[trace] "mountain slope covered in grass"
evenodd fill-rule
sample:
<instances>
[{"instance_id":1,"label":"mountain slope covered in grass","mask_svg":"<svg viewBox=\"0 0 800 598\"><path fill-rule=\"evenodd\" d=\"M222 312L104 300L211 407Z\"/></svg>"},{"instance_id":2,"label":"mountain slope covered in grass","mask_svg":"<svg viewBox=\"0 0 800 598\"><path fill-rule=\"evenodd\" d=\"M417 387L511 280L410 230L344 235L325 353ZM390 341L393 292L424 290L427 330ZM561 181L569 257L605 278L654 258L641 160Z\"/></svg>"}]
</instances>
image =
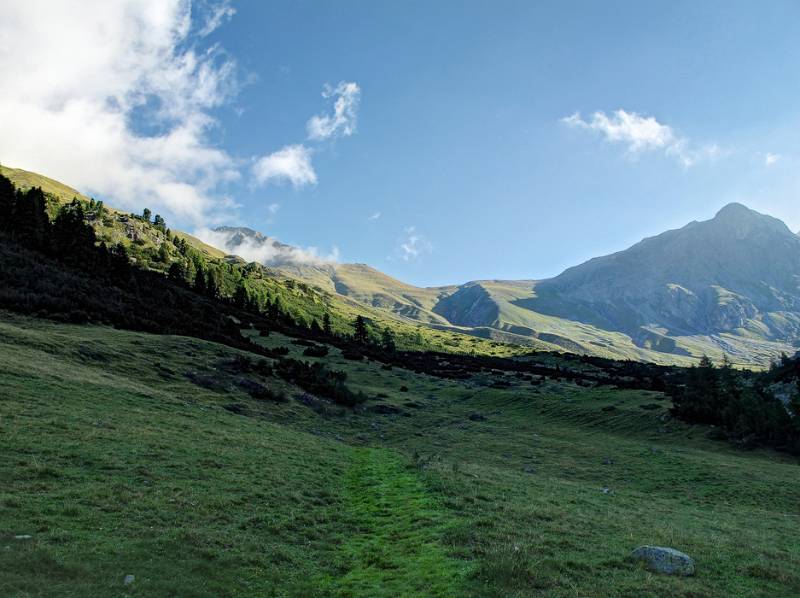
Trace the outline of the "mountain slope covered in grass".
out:
<instances>
[{"instance_id":1,"label":"mountain slope covered in grass","mask_svg":"<svg viewBox=\"0 0 800 598\"><path fill-rule=\"evenodd\" d=\"M330 319L332 331L338 334L351 334L354 319L359 315L365 318L371 335L377 338L388 327L400 348L423 348L459 352L475 352L488 355L522 353L529 349L468 336L457 330L432 330L413 320L361 303L320 287L314 287L283 272L227 253L181 231L174 231L158 216L127 213L104 205L46 177L22 170L0 166L0 176L7 176L21 191L42 188L50 220L54 219L60 208L78 202L85 221L91 226L98 241L130 258L137 270L163 274L172 282L189 289L196 288L202 277L201 302L210 300L236 303L240 309L247 302L258 312L279 312L284 320L301 327L320 326L327 315ZM18 268L7 272L14 275L15 283L6 285L5 293L17 297L27 293L31 298L32 285L38 281L40 296L48 284L47 278ZM39 254L13 244L6 244L0 237L0 251L12 256L27 268L49 268L48 260L42 261ZM534 348L547 350L556 348L539 342ZM101 268L90 273L103 276ZM96 298L103 299L98 291ZM13 300L6 305L13 307Z\"/></svg>"},{"instance_id":2,"label":"mountain slope covered in grass","mask_svg":"<svg viewBox=\"0 0 800 598\"><path fill-rule=\"evenodd\" d=\"M485 280L444 287L420 288L408 285L363 264L279 264L280 271L358 302L429 326L452 329L518 344L543 343L561 350L619 358L650 360L663 363L692 363L705 353L720 359L724 353L740 364L766 364L782 353L792 354L800 344L800 238L777 219L754 212L739 204L730 204L709 222L694 222L681 229L669 231L613 255L596 258L548 280ZM237 229L239 237L256 246L267 239L248 229Z\"/></svg>"}]
</instances>

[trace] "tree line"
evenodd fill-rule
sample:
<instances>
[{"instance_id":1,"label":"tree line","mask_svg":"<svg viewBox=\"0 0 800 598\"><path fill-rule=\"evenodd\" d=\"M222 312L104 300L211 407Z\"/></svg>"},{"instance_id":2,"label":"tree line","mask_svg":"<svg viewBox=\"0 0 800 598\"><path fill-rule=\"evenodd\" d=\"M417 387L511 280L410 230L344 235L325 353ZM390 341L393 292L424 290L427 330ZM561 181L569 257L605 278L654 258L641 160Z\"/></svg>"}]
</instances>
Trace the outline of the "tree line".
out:
<instances>
[{"instance_id":1,"label":"tree line","mask_svg":"<svg viewBox=\"0 0 800 598\"><path fill-rule=\"evenodd\" d=\"M800 455L800 358L783 357L767 372L759 373L736 370L726 357L718 367L707 357L703 357L698 366L675 371L667 388L667 394L672 398L674 415L684 421L715 426L717 434L744 448L766 446Z\"/></svg>"}]
</instances>

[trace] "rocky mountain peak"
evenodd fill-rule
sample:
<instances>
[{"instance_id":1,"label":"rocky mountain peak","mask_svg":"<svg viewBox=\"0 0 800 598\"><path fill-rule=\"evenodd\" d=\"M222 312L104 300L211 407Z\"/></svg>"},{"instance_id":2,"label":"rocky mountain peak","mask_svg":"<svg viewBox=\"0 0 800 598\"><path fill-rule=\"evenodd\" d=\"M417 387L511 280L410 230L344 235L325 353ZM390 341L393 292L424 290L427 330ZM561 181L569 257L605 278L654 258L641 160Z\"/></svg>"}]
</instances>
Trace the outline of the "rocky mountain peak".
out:
<instances>
[{"instance_id":1,"label":"rocky mountain peak","mask_svg":"<svg viewBox=\"0 0 800 598\"><path fill-rule=\"evenodd\" d=\"M775 233L780 235L793 234L781 220L755 211L740 203L733 202L723 207L709 223L719 227L728 227L739 236L756 232Z\"/></svg>"}]
</instances>

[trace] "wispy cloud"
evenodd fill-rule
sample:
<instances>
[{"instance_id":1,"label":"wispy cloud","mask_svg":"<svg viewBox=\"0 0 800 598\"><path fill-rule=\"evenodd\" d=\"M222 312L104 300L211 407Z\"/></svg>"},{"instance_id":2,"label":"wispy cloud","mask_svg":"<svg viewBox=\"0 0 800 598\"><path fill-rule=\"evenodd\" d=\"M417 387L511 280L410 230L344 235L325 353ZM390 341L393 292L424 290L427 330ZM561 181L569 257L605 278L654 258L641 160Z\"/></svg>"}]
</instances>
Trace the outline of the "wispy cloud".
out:
<instances>
[{"instance_id":1,"label":"wispy cloud","mask_svg":"<svg viewBox=\"0 0 800 598\"><path fill-rule=\"evenodd\" d=\"M766 167L772 166L778 162L781 158L781 155L772 153L766 153L764 162Z\"/></svg>"},{"instance_id":2,"label":"wispy cloud","mask_svg":"<svg viewBox=\"0 0 800 598\"><path fill-rule=\"evenodd\" d=\"M717 157L721 152L716 144L697 146L684 137L680 136L669 126L659 122L653 116L643 116L635 112L628 112L624 110L617 110L609 116L602 111L594 112L588 120L583 119L579 111L561 119L562 123L573 128L596 132L608 142L625 144L630 155L636 155L647 152L662 151L665 155L675 158L685 167L689 167L701 160Z\"/></svg>"},{"instance_id":3,"label":"wispy cloud","mask_svg":"<svg viewBox=\"0 0 800 598\"><path fill-rule=\"evenodd\" d=\"M205 21L198 33L201 37L206 37L230 19L236 14L236 10L232 6L230 0L223 0L215 4L212 2L199 2L200 8L205 8Z\"/></svg>"},{"instance_id":4,"label":"wispy cloud","mask_svg":"<svg viewBox=\"0 0 800 598\"><path fill-rule=\"evenodd\" d=\"M253 166L253 175L258 184L265 184L271 181L289 181L296 188L311 184L316 184L318 179L311 163L312 150L301 144L287 146L277 151L258 159Z\"/></svg>"},{"instance_id":5,"label":"wispy cloud","mask_svg":"<svg viewBox=\"0 0 800 598\"><path fill-rule=\"evenodd\" d=\"M324 114L312 116L308 121L306 126L309 139L318 141L337 136L350 136L355 132L357 123L357 114L361 91L359 86L354 82L346 82L342 81L334 88L326 84L321 95L326 99L335 98L333 114Z\"/></svg>"},{"instance_id":6,"label":"wispy cloud","mask_svg":"<svg viewBox=\"0 0 800 598\"><path fill-rule=\"evenodd\" d=\"M399 244L399 254L401 259L407 262L416 261L421 255L432 251L432 245L423 235L418 232L414 226L404 229L404 235Z\"/></svg>"},{"instance_id":7,"label":"wispy cloud","mask_svg":"<svg viewBox=\"0 0 800 598\"><path fill-rule=\"evenodd\" d=\"M368 220L373 221L378 220L382 215L380 211L375 211L377 212L374 212L368 216Z\"/></svg>"}]
</instances>

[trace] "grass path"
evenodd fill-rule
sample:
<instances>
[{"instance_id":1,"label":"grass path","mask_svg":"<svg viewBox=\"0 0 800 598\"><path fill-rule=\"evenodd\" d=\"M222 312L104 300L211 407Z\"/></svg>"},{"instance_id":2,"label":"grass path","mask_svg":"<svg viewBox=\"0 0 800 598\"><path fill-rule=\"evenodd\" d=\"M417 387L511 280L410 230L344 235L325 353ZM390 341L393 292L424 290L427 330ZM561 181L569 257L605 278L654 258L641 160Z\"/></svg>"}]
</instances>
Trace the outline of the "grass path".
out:
<instances>
[{"instance_id":1,"label":"grass path","mask_svg":"<svg viewBox=\"0 0 800 598\"><path fill-rule=\"evenodd\" d=\"M434 498L428 493L416 474L396 452L383 449L364 448L357 451L351 468L347 475L343 501L348 511L347 516L356 532L341 545L340 560L341 573L335 578L328 578L324 583L335 596L454 596L462 594L459 589L468 566L448 556L440 538L448 524L447 517Z\"/></svg>"}]
</instances>

